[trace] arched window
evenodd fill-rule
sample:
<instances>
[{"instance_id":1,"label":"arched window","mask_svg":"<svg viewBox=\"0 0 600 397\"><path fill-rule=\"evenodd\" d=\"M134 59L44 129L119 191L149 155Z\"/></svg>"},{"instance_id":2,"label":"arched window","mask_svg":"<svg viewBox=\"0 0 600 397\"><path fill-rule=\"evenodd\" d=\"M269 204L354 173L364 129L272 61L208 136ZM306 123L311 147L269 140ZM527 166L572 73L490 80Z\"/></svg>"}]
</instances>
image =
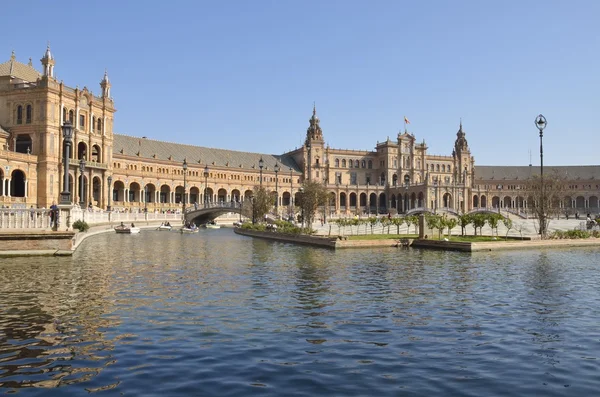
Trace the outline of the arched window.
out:
<instances>
[{"instance_id":1,"label":"arched window","mask_svg":"<svg viewBox=\"0 0 600 397\"><path fill-rule=\"evenodd\" d=\"M339 159L336 158L335 161L335 167L339 167Z\"/></svg>"},{"instance_id":2,"label":"arched window","mask_svg":"<svg viewBox=\"0 0 600 397\"><path fill-rule=\"evenodd\" d=\"M369 160L368 163L368 169L372 169L373 165L372 160Z\"/></svg>"},{"instance_id":3,"label":"arched window","mask_svg":"<svg viewBox=\"0 0 600 397\"><path fill-rule=\"evenodd\" d=\"M349 159L351 160L348 160L349 168L353 168L354 162L353 164L353 160Z\"/></svg>"},{"instance_id":4,"label":"arched window","mask_svg":"<svg viewBox=\"0 0 600 397\"><path fill-rule=\"evenodd\" d=\"M355 160L355 165L354 163L355 167L355 168L359 168L359 160Z\"/></svg>"},{"instance_id":5,"label":"arched window","mask_svg":"<svg viewBox=\"0 0 600 397\"><path fill-rule=\"evenodd\" d=\"M26 124L30 124L32 121L32 107L29 103L26 107Z\"/></svg>"},{"instance_id":6,"label":"arched window","mask_svg":"<svg viewBox=\"0 0 600 397\"><path fill-rule=\"evenodd\" d=\"M62 117L62 122L64 123L67 119L67 112L66 108L63 108Z\"/></svg>"},{"instance_id":7,"label":"arched window","mask_svg":"<svg viewBox=\"0 0 600 397\"><path fill-rule=\"evenodd\" d=\"M436 171L440 172L438 171L440 171L440 166L438 163L436 166Z\"/></svg>"},{"instance_id":8,"label":"arched window","mask_svg":"<svg viewBox=\"0 0 600 397\"><path fill-rule=\"evenodd\" d=\"M20 105L18 106L17 107L17 118L16 123L18 124L22 124L23 120L23 110L21 105Z\"/></svg>"},{"instance_id":9,"label":"arched window","mask_svg":"<svg viewBox=\"0 0 600 397\"><path fill-rule=\"evenodd\" d=\"M446 170L446 169L445 165L442 165L442 172L445 172Z\"/></svg>"},{"instance_id":10,"label":"arched window","mask_svg":"<svg viewBox=\"0 0 600 397\"><path fill-rule=\"evenodd\" d=\"M345 168L346 166L346 160L344 159L342 159L342 167Z\"/></svg>"},{"instance_id":11,"label":"arched window","mask_svg":"<svg viewBox=\"0 0 600 397\"><path fill-rule=\"evenodd\" d=\"M98 132L102 132L102 122L100 118L98 118L97 123L97 130Z\"/></svg>"},{"instance_id":12,"label":"arched window","mask_svg":"<svg viewBox=\"0 0 600 397\"><path fill-rule=\"evenodd\" d=\"M366 168L366 161L364 160L362 160L361 164L362 168Z\"/></svg>"},{"instance_id":13,"label":"arched window","mask_svg":"<svg viewBox=\"0 0 600 397\"><path fill-rule=\"evenodd\" d=\"M96 118L97 117L93 116L92 121L92 131L95 131L96 127Z\"/></svg>"},{"instance_id":14,"label":"arched window","mask_svg":"<svg viewBox=\"0 0 600 397\"><path fill-rule=\"evenodd\" d=\"M74 114L73 110L70 110L69 113L69 118L68 120L72 123L73 123L74 115Z\"/></svg>"}]
</instances>

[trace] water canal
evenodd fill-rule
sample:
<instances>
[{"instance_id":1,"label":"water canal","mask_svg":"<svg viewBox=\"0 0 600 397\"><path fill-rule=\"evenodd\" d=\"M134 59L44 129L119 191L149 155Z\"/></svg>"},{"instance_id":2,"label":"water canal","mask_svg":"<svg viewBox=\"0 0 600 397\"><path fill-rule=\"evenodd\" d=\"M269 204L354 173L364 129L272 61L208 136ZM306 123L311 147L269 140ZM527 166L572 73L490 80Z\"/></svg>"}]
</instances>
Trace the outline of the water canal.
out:
<instances>
[{"instance_id":1,"label":"water canal","mask_svg":"<svg viewBox=\"0 0 600 397\"><path fill-rule=\"evenodd\" d=\"M172 232L143 231L140 235L104 234L87 239L73 257L0 259L0 393L34 396L70 396L94 394L105 396L305 396L312 395L351 396L591 396L600 389L600 300L599 249L518 251L473 254L396 249L334 251L251 239L221 228L187 236Z\"/></svg>"}]
</instances>

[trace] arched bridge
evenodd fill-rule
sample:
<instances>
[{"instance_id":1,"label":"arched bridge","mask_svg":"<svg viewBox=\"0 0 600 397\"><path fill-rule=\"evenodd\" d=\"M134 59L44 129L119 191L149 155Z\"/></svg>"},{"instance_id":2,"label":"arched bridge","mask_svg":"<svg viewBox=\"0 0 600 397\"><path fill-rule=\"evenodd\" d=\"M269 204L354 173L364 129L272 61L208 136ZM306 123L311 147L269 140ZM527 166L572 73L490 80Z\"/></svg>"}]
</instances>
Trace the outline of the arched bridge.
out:
<instances>
[{"instance_id":1,"label":"arched bridge","mask_svg":"<svg viewBox=\"0 0 600 397\"><path fill-rule=\"evenodd\" d=\"M406 212L406 215L417 215L423 213L428 213L435 214L433 213L442 214L459 215L457 211L455 209L448 207L440 207L436 209L435 210L427 207L417 207L411 209Z\"/></svg>"},{"instance_id":2,"label":"arched bridge","mask_svg":"<svg viewBox=\"0 0 600 397\"><path fill-rule=\"evenodd\" d=\"M207 203L203 205L198 205L198 208L192 207L186 210L184 218L186 222L193 222L197 224L202 224L212 220L223 214L232 212L237 213L241 213L241 202L223 202L221 203Z\"/></svg>"}]
</instances>

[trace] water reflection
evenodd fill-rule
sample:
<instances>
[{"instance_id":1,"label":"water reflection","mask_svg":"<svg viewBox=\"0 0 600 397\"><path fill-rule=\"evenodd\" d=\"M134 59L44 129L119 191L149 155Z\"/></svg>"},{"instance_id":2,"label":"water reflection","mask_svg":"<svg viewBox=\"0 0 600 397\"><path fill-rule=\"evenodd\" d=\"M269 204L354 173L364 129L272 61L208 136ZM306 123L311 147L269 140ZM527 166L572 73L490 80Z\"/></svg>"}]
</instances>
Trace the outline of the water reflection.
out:
<instances>
[{"instance_id":1,"label":"water reflection","mask_svg":"<svg viewBox=\"0 0 600 397\"><path fill-rule=\"evenodd\" d=\"M110 302L105 299L111 274L95 274L91 279L89 273L71 260L28 258L29 265L25 265L21 259L11 264L3 263L0 273L0 294L3 298L0 319L0 354L2 365L0 383L3 387L14 388L32 387L41 388L54 387L85 382L99 373L105 366L110 365L113 358L111 354L113 342L104 336L102 329L119 326L120 322L116 319L103 316L111 311Z\"/></svg>"},{"instance_id":2,"label":"water reflection","mask_svg":"<svg viewBox=\"0 0 600 397\"><path fill-rule=\"evenodd\" d=\"M598 250L464 254L391 248L378 250L332 251L241 237L222 229L187 235L151 231L137 236L102 235L87 240L73 258L28 258L0 262L0 386L7 394L27 387L29 394L61 396L103 391L105 395L183 396L192 395L248 395L260 390L261 395L450 395L455 396L512 395L563 395L566 384L575 395L592 395L600 385L596 379L600 338L596 328L600 299L597 287L600 277L596 269Z\"/></svg>"}]
</instances>

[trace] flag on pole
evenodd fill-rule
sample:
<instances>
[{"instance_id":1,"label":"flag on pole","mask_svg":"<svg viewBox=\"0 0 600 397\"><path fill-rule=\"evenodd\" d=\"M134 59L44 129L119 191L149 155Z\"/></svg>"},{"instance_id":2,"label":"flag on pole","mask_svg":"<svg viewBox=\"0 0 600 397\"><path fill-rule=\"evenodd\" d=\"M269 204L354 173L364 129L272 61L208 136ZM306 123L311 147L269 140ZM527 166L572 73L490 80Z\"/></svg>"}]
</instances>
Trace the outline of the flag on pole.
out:
<instances>
[{"instance_id":1,"label":"flag on pole","mask_svg":"<svg viewBox=\"0 0 600 397\"><path fill-rule=\"evenodd\" d=\"M406 116L404 116L404 123L406 124L410 124L410 122Z\"/></svg>"}]
</instances>

